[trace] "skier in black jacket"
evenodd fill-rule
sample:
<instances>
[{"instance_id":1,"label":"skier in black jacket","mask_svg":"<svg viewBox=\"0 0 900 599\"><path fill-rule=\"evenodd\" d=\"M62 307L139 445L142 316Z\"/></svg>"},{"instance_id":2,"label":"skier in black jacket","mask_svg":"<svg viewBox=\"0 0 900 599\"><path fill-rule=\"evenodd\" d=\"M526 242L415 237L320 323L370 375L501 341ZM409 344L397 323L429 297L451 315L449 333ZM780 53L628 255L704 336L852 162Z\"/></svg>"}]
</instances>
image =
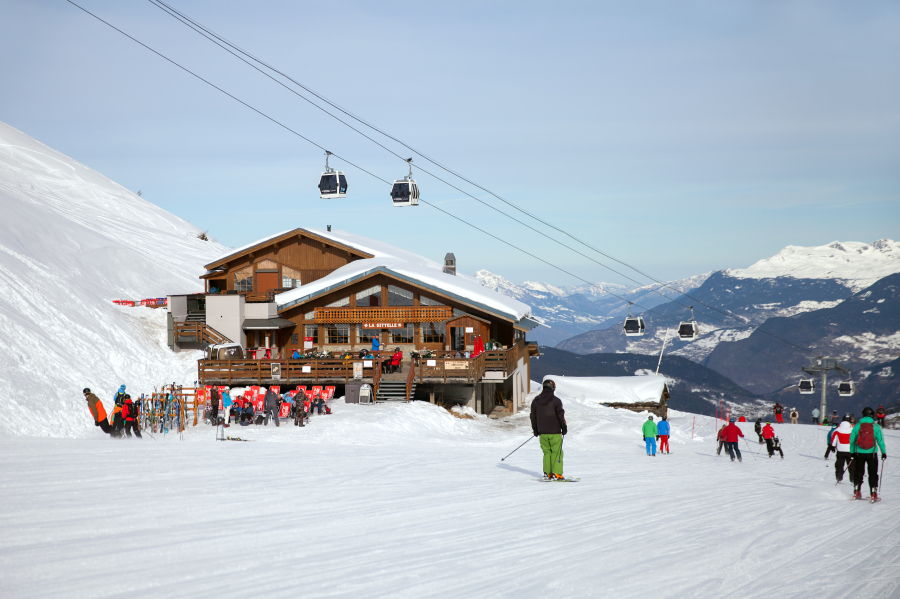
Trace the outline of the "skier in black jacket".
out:
<instances>
[{"instance_id":1,"label":"skier in black jacket","mask_svg":"<svg viewBox=\"0 0 900 599\"><path fill-rule=\"evenodd\" d=\"M540 437L540 443L543 453L543 470L545 478L553 480L563 480L563 462L562 437L568 433L562 403L554 394L555 384L552 380L544 380L542 392L532 401L530 417L534 436Z\"/></svg>"},{"instance_id":2,"label":"skier in black jacket","mask_svg":"<svg viewBox=\"0 0 900 599\"><path fill-rule=\"evenodd\" d=\"M754 426L754 429L759 439L759 444L763 444L764 442L761 431L762 431L762 427L761 418L758 418Z\"/></svg>"}]
</instances>

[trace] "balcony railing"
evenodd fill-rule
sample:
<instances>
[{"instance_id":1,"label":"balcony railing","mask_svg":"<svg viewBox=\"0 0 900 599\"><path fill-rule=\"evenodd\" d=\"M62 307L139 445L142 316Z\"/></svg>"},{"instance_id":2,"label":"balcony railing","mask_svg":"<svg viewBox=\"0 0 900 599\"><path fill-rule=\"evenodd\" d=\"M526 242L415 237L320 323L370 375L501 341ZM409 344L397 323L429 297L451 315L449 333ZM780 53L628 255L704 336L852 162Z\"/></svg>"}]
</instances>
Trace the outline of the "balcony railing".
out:
<instances>
[{"instance_id":1,"label":"balcony railing","mask_svg":"<svg viewBox=\"0 0 900 599\"><path fill-rule=\"evenodd\" d=\"M430 307L366 308L315 308L315 318L317 322L326 323L370 323L401 324L427 322L442 322L452 317L452 308L445 306L428 306Z\"/></svg>"}]
</instances>

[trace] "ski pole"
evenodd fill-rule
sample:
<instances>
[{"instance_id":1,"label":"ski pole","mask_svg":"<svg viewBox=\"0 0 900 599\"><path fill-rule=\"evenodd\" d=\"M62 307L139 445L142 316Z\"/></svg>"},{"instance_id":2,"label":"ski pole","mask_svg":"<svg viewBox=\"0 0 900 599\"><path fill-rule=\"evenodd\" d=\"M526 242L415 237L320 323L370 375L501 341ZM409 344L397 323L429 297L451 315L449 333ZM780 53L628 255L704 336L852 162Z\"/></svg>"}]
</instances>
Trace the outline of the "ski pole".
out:
<instances>
[{"instance_id":1,"label":"ski pole","mask_svg":"<svg viewBox=\"0 0 900 599\"><path fill-rule=\"evenodd\" d=\"M883 480L883 476L884 464L886 460L884 458L884 454L882 454L882 463L881 472L879 476L879 479L878 494L880 498L881 491L881 487Z\"/></svg>"},{"instance_id":2,"label":"ski pole","mask_svg":"<svg viewBox=\"0 0 900 599\"><path fill-rule=\"evenodd\" d=\"M532 437L534 436L530 437L522 444L505 457L500 460L503 461L517 451L527 443L535 437Z\"/></svg>"},{"instance_id":3,"label":"ski pole","mask_svg":"<svg viewBox=\"0 0 900 599\"><path fill-rule=\"evenodd\" d=\"M750 448L749 444L746 439L742 437L745 442L745 444L747 447L748 452L752 455L754 460L756 459L755 455L751 448Z\"/></svg>"},{"instance_id":4,"label":"ski pole","mask_svg":"<svg viewBox=\"0 0 900 599\"><path fill-rule=\"evenodd\" d=\"M559 455L556 463L560 463L562 454L564 439L565 435L562 435L561 438L560 448Z\"/></svg>"}]
</instances>

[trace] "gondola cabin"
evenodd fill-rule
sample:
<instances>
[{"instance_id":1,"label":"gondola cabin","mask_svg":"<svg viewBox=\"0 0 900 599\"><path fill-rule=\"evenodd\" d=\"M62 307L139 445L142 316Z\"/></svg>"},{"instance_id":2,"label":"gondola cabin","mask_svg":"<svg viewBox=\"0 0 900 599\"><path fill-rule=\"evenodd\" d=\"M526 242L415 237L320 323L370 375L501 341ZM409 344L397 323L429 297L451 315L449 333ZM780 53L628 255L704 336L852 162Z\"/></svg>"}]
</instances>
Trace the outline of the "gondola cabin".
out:
<instances>
[{"instance_id":1,"label":"gondola cabin","mask_svg":"<svg viewBox=\"0 0 900 599\"><path fill-rule=\"evenodd\" d=\"M343 172L330 170L332 172L325 172L321 174L319 185L320 195L321 199L338 199L346 197L348 187L346 178Z\"/></svg>"},{"instance_id":2,"label":"gondola cabin","mask_svg":"<svg viewBox=\"0 0 900 599\"><path fill-rule=\"evenodd\" d=\"M682 341L692 341L699 338L699 326L695 321L681 322L677 333Z\"/></svg>"},{"instance_id":3,"label":"gondola cabin","mask_svg":"<svg viewBox=\"0 0 900 599\"><path fill-rule=\"evenodd\" d=\"M394 181L391 193L391 198L394 206L400 207L405 206L417 206L419 198L419 189L415 180L408 178L401 180Z\"/></svg>"},{"instance_id":4,"label":"gondola cabin","mask_svg":"<svg viewBox=\"0 0 900 599\"><path fill-rule=\"evenodd\" d=\"M645 331L645 324L643 319L640 315L635 317L627 317L624 324L624 331L627 336L643 336Z\"/></svg>"},{"instance_id":5,"label":"gondola cabin","mask_svg":"<svg viewBox=\"0 0 900 599\"><path fill-rule=\"evenodd\" d=\"M798 387L800 394L813 394L815 391L815 383L813 379L800 379Z\"/></svg>"},{"instance_id":6,"label":"gondola cabin","mask_svg":"<svg viewBox=\"0 0 900 599\"><path fill-rule=\"evenodd\" d=\"M839 396L848 397L853 396L855 392L855 385L853 381L841 381L838 386L838 392Z\"/></svg>"}]
</instances>

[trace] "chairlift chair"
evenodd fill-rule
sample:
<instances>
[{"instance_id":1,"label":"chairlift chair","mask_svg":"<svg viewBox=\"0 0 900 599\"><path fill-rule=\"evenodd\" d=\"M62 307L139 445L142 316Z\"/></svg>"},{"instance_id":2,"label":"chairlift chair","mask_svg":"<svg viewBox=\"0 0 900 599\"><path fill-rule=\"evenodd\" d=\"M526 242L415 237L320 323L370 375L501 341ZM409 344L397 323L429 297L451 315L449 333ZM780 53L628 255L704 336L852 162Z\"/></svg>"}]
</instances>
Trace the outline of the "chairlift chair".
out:
<instances>
[{"instance_id":1,"label":"chairlift chair","mask_svg":"<svg viewBox=\"0 0 900 599\"><path fill-rule=\"evenodd\" d=\"M694 319L693 306L689 308L691 311L691 320L689 321L681 322L678 329L678 334L681 340L688 341L692 341L699 338L699 327Z\"/></svg>"},{"instance_id":2,"label":"chairlift chair","mask_svg":"<svg viewBox=\"0 0 900 599\"><path fill-rule=\"evenodd\" d=\"M645 324L642 316L632 316L630 310L631 302L629 302L629 311L624 323L624 331L627 336L643 336L645 331Z\"/></svg>"},{"instance_id":3,"label":"chairlift chair","mask_svg":"<svg viewBox=\"0 0 900 599\"><path fill-rule=\"evenodd\" d=\"M852 381L841 381L838 386L838 392L839 396L848 397L853 396L855 392L855 383Z\"/></svg>"},{"instance_id":4,"label":"chairlift chair","mask_svg":"<svg viewBox=\"0 0 900 599\"><path fill-rule=\"evenodd\" d=\"M343 172L334 170L328 166L328 158L332 153L326 150L326 163L325 172L321 173L319 185L320 198L325 199L334 199L345 198L348 186L346 178Z\"/></svg>"},{"instance_id":5,"label":"chairlift chair","mask_svg":"<svg viewBox=\"0 0 900 599\"><path fill-rule=\"evenodd\" d=\"M813 394L815 391L815 383L814 379L800 379L798 386L799 392L802 394Z\"/></svg>"},{"instance_id":6,"label":"chairlift chair","mask_svg":"<svg viewBox=\"0 0 900 599\"><path fill-rule=\"evenodd\" d=\"M416 182L412 177L412 171L411 166L412 158L405 160L409 165L410 172L408 176L401 180L395 180L392 187L391 194L393 205L398 207L405 206L417 206L420 194L418 186Z\"/></svg>"}]
</instances>

